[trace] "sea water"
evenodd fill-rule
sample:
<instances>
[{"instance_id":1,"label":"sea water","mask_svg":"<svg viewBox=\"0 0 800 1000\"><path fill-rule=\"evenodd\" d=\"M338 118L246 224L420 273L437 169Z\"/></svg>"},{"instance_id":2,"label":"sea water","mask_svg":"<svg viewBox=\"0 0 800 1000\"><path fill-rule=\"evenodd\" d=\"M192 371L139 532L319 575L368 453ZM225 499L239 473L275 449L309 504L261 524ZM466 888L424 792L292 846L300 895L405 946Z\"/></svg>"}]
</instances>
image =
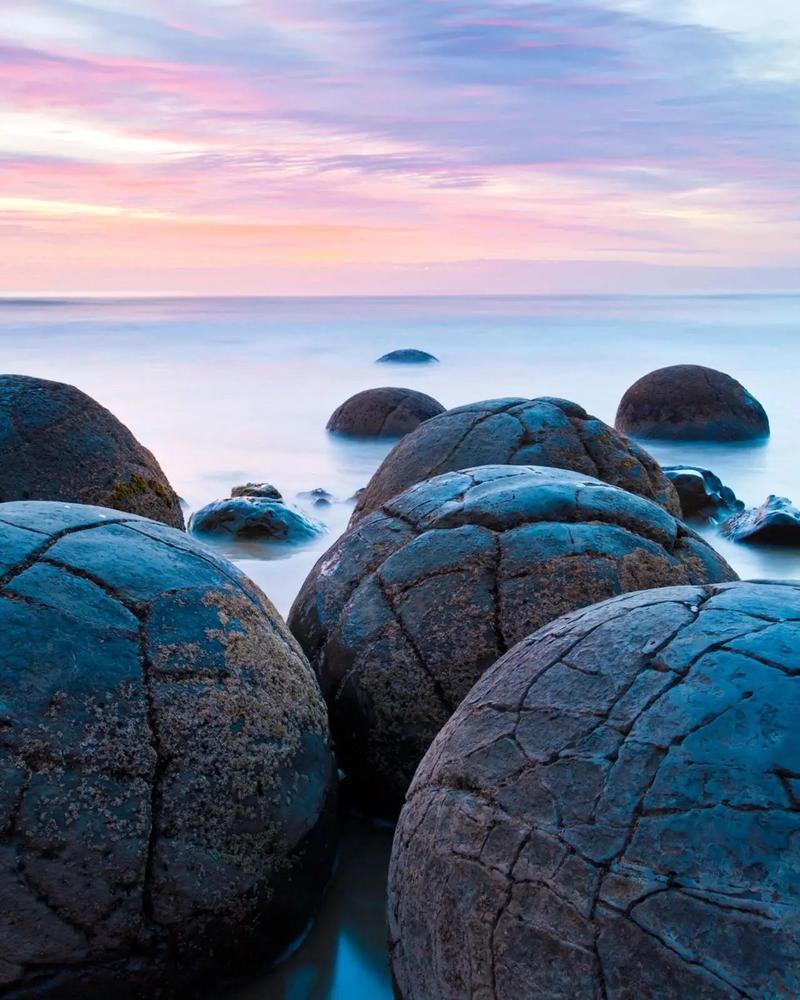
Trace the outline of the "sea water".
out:
<instances>
[{"instance_id":1,"label":"sea water","mask_svg":"<svg viewBox=\"0 0 800 1000\"><path fill-rule=\"evenodd\" d=\"M573 400L610 424L625 388L647 371L670 364L695 363L722 369L737 378L762 402L770 417L773 433L766 443L734 445L646 444L661 463L696 465L713 470L747 505L760 503L772 492L800 501L800 424L797 401L800 378L800 294L762 296L366 298L288 299L0 300L0 370L74 383L114 412L155 455L189 511L230 494L231 486L250 481L270 481L293 503L325 524L327 533L303 548L250 545L226 551L263 588L284 616L312 564L347 525L354 492L366 483L392 443L334 438L324 428L335 407L358 390L383 385L405 386L431 394L447 407L502 396L557 396ZM392 996L384 947L383 892L391 832L351 820L345 831L339 868L320 916L304 943L280 967L226 993L237 1000L381 1000ZM798 551L730 544L709 527L703 531L743 578L800 578ZM374 363L386 351L407 346L431 352L440 364L399 366ZM296 495L321 486L335 501L323 507Z\"/></svg>"}]
</instances>

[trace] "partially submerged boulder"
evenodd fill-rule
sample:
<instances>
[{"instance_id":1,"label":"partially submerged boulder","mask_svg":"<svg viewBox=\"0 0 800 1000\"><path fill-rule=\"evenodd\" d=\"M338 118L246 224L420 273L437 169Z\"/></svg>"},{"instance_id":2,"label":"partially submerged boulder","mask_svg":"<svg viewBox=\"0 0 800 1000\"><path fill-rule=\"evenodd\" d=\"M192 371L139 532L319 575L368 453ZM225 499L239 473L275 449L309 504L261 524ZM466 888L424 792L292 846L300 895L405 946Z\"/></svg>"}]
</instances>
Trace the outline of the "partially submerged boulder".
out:
<instances>
[{"instance_id":1,"label":"partially submerged boulder","mask_svg":"<svg viewBox=\"0 0 800 1000\"><path fill-rule=\"evenodd\" d=\"M427 998L656 998L663 1000L800 997L800 746L797 721L800 711L800 584L734 583L726 586L678 587L627 595L559 619L516 646L479 681L437 738L417 772L395 834L389 877L388 917L393 977L400 1000Z\"/></svg>"},{"instance_id":2,"label":"partially submerged boulder","mask_svg":"<svg viewBox=\"0 0 800 1000\"><path fill-rule=\"evenodd\" d=\"M367 809L390 814L399 808L409 782L431 740L485 669L522 637L565 612L626 591L666 585L731 580L737 577L723 559L691 530L654 503L585 475L547 468L488 466L440 476L417 485L359 522L330 548L313 568L291 610L288 622L317 672L329 707L338 760Z\"/></svg>"},{"instance_id":3,"label":"partially submerged boulder","mask_svg":"<svg viewBox=\"0 0 800 1000\"><path fill-rule=\"evenodd\" d=\"M279 490L273 485L269 483L249 483L236 486L231 491L231 498L250 496L276 500L282 500L282 496Z\"/></svg>"},{"instance_id":4,"label":"partially submerged boulder","mask_svg":"<svg viewBox=\"0 0 800 1000\"><path fill-rule=\"evenodd\" d=\"M145 516L182 529L184 521L179 500L155 458L113 414L77 388L66 384L20 375L0 375L0 502L16 500L53 500L100 505Z\"/></svg>"},{"instance_id":5,"label":"partially submerged boulder","mask_svg":"<svg viewBox=\"0 0 800 1000\"><path fill-rule=\"evenodd\" d=\"M417 364L425 364L434 362L438 362L438 358L428 352L416 349L410 349L397 349L383 355L377 359L377 363L394 363Z\"/></svg>"},{"instance_id":6,"label":"partially submerged boulder","mask_svg":"<svg viewBox=\"0 0 800 1000\"><path fill-rule=\"evenodd\" d=\"M424 421L445 411L444 407L436 400L424 393L409 389L392 387L382 387L363 391L351 397L337 408L328 422L326 429L332 433L354 436L383 437L401 437L416 428Z\"/></svg>"},{"instance_id":7,"label":"partially submerged boulder","mask_svg":"<svg viewBox=\"0 0 800 1000\"><path fill-rule=\"evenodd\" d=\"M770 544L795 547L800 546L800 510L794 506L788 498L770 495L764 503L758 507L745 510L729 518L722 526L722 532L735 541L762 544Z\"/></svg>"},{"instance_id":8,"label":"partially submerged boulder","mask_svg":"<svg viewBox=\"0 0 800 1000\"><path fill-rule=\"evenodd\" d=\"M677 516L681 514L677 493L656 462L648 453L576 404L565 400L544 397L531 400L516 398L489 400L455 408L427 421L400 441L387 456L358 500L351 524L416 483L446 472L490 464L541 465L571 470L592 476L655 501Z\"/></svg>"},{"instance_id":9,"label":"partially submerged boulder","mask_svg":"<svg viewBox=\"0 0 800 1000\"><path fill-rule=\"evenodd\" d=\"M306 927L328 878L334 854L336 781L324 703L309 664L270 602L237 568L175 529L114 510L59 503L28 502L0 504L0 907L0 978L4 998L79 998L193 996L211 973L274 957Z\"/></svg>"},{"instance_id":10,"label":"partially submerged boulder","mask_svg":"<svg viewBox=\"0 0 800 1000\"><path fill-rule=\"evenodd\" d=\"M730 516L734 512L742 510L744 505L727 486L710 470L692 466L663 466L663 471L673 484L678 494L684 516L708 520L716 520Z\"/></svg>"},{"instance_id":11,"label":"partially submerged boulder","mask_svg":"<svg viewBox=\"0 0 800 1000\"><path fill-rule=\"evenodd\" d=\"M225 538L287 542L304 542L325 532L325 526L279 500L253 495L245 495L212 502L192 515L189 524L189 530L199 536L214 536Z\"/></svg>"},{"instance_id":12,"label":"partially submerged boulder","mask_svg":"<svg viewBox=\"0 0 800 1000\"><path fill-rule=\"evenodd\" d=\"M642 377L628 389L619 405L614 426L623 433L643 438L679 440L704 440L727 441L764 438L770 434L769 420L763 407L739 382L723 372L697 365L676 365L656 370Z\"/></svg>"}]
</instances>

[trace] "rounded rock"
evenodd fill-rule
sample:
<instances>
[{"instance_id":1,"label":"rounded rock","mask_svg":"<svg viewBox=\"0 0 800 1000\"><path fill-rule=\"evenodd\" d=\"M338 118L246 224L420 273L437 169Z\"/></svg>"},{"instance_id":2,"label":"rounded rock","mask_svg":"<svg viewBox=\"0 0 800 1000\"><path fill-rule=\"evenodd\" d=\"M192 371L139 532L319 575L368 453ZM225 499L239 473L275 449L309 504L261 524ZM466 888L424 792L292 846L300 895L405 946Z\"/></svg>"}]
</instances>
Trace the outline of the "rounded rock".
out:
<instances>
[{"instance_id":1,"label":"rounded rock","mask_svg":"<svg viewBox=\"0 0 800 1000\"><path fill-rule=\"evenodd\" d=\"M397 349L383 355L377 359L377 363L392 363L419 364L436 363L439 359L424 350L408 349Z\"/></svg>"},{"instance_id":2,"label":"rounded rock","mask_svg":"<svg viewBox=\"0 0 800 1000\"><path fill-rule=\"evenodd\" d=\"M666 466L662 469L677 491L684 517L711 520L718 520L744 508L743 502L737 499L732 490L723 484L719 477L709 470L693 466Z\"/></svg>"},{"instance_id":3,"label":"rounded rock","mask_svg":"<svg viewBox=\"0 0 800 1000\"><path fill-rule=\"evenodd\" d=\"M248 494L212 502L192 515L189 522L189 530L195 535L248 540L268 540L293 543L308 541L325 532L325 526L285 504L282 500Z\"/></svg>"},{"instance_id":4,"label":"rounded rock","mask_svg":"<svg viewBox=\"0 0 800 1000\"><path fill-rule=\"evenodd\" d=\"M797 584L735 583L726 586L671 588L627 595L560 619L519 644L484 675L443 730L418 770L396 832L390 869L388 910L393 974L401 1000L471 997L510 1000L526 997L727 1000L734 997L772 998L800 996L800 781L798 775L800 588Z\"/></svg>"},{"instance_id":5,"label":"rounded rock","mask_svg":"<svg viewBox=\"0 0 800 1000\"><path fill-rule=\"evenodd\" d=\"M178 528L185 527L179 500L154 457L113 414L77 388L66 384L20 375L0 375L0 502L18 500L54 500L104 506L145 516Z\"/></svg>"},{"instance_id":6,"label":"rounded rock","mask_svg":"<svg viewBox=\"0 0 800 1000\"><path fill-rule=\"evenodd\" d=\"M282 495L278 489L273 485L269 483L247 483L232 488L231 493L231 498L236 498L249 496L282 501Z\"/></svg>"},{"instance_id":7,"label":"rounded rock","mask_svg":"<svg viewBox=\"0 0 800 1000\"><path fill-rule=\"evenodd\" d=\"M769 420L763 407L739 382L723 372L697 365L677 365L656 370L642 377L629 388L620 402L615 421L616 428L623 433L647 439L732 441L764 438L770 434Z\"/></svg>"},{"instance_id":8,"label":"rounded rock","mask_svg":"<svg viewBox=\"0 0 800 1000\"><path fill-rule=\"evenodd\" d=\"M445 411L444 407L429 395L410 389L390 387L384 387L365 390L356 394L340 405L330 418L326 428L329 432L353 436L390 437L401 437L413 430L425 421Z\"/></svg>"},{"instance_id":9,"label":"rounded rock","mask_svg":"<svg viewBox=\"0 0 800 1000\"><path fill-rule=\"evenodd\" d=\"M587 476L548 468L490 466L443 475L417 485L359 522L330 548L313 568L291 610L288 622L317 672L328 704L339 763L366 808L389 814L399 808L411 777L433 738L484 670L517 641L561 614L623 592L667 585L737 579L725 561L690 529L654 503Z\"/></svg>"},{"instance_id":10,"label":"rounded rock","mask_svg":"<svg viewBox=\"0 0 800 1000\"><path fill-rule=\"evenodd\" d=\"M357 502L351 524L416 483L443 473L487 464L538 465L571 470L592 476L657 502L674 515L682 516L677 493L656 462L648 453L576 404L562 399L543 397L531 400L512 398L483 401L455 408L429 420L398 442L375 473Z\"/></svg>"},{"instance_id":11,"label":"rounded rock","mask_svg":"<svg viewBox=\"0 0 800 1000\"><path fill-rule=\"evenodd\" d=\"M1 976L4 998L90 998L188 995L187 989L211 973L275 954L305 927L328 877L334 849L336 784L325 709L313 671L272 605L242 573L182 533L152 521L108 509L59 503L24 502L0 504L0 730Z\"/></svg>"}]
</instances>

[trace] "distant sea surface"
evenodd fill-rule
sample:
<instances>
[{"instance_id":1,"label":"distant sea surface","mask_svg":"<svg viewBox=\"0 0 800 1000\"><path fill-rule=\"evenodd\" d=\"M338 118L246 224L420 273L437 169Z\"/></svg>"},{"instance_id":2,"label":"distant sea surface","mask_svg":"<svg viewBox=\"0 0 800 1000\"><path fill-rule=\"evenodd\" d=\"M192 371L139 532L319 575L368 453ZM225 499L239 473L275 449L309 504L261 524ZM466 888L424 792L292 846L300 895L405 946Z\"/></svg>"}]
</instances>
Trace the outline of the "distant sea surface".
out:
<instances>
[{"instance_id":1,"label":"distant sea surface","mask_svg":"<svg viewBox=\"0 0 800 1000\"><path fill-rule=\"evenodd\" d=\"M447 407L502 396L570 398L610 424L626 387L646 372L668 364L695 363L718 368L738 378L765 406L773 428L769 442L755 445L645 444L661 463L709 467L749 506L774 493L800 501L800 418L800 295L669 297L540 297L86 300L0 300L0 369L73 383L112 410L155 455L190 510L229 495L232 486L249 481L270 481L291 501L327 524L328 534L309 548L274 550L264 559L256 547L228 551L285 615L310 567L347 524L353 492L366 483L391 443L340 440L328 436L324 426L335 407L358 390L381 385L407 386L433 395ZM320 918L303 946L278 969L227 995L242 1000L389 1000L391 991L385 957L382 890L390 833L355 823L346 832L340 869ZM708 537L743 578L800 578L797 551L732 545L710 530ZM376 357L401 346L433 352L442 363L428 366L377 365ZM321 486L342 502L317 508L295 495Z\"/></svg>"}]
</instances>

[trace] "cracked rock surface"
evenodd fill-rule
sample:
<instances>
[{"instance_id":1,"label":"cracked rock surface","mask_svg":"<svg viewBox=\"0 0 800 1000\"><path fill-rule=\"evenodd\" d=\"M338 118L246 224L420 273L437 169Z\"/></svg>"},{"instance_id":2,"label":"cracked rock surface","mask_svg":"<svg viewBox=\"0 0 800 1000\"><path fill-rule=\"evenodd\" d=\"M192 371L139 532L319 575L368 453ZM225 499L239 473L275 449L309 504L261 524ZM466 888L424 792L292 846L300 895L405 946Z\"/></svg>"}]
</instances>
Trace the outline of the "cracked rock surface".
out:
<instances>
[{"instance_id":1,"label":"cracked rock surface","mask_svg":"<svg viewBox=\"0 0 800 1000\"><path fill-rule=\"evenodd\" d=\"M312 670L272 605L241 572L184 534L152 521L107 509L59 503L0 503L0 996L14 998L169 997L218 966L271 956L302 930L328 877L332 854L335 781L325 708Z\"/></svg>"},{"instance_id":2,"label":"cracked rock surface","mask_svg":"<svg viewBox=\"0 0 800 1000\"><path fill-rule=\"evenodd\" d=\"M386 457L358 499L351 525L413 485L446 472L493 464L534 465L566 469L592 476L654 501L676 516L682 516L676 491L657 463L648 453L576 404L565 400L544 397L531 400L512 398L489 400L455 408L429 420L401 440Z\"/></svg>"},{"instance_id":3,"label":"cracked rock surface","mask_svg":"<svg viewBox=\"0 0 800 1000\"><path fill-rule=\"evenodd\" d=\"M402 1000L524 1000L542 997L581 1000L784 998L800 996L800 659L800 584L734 583L720 586L670 588L622 596L555 621L511 650L477 684L436 740L416 774L396 832L390 869L388 909L393 973Z\"/></svg>"},{"instance_id":4,"label":"cracked rock surface","mask_svg":"<svg viewBox=\"0 0 800 1000\"><path fill-rule=\"evenodd\" d=\"M362 391L349 398L334 411L326 427L329 432L357 436L388 437L401 437L417 428L421 423L445 411L445 407L432 397L424 393L410 389L393 387L382 387Z\"/></svg>"},{"instance_id":5,"label":"cracked rock surface","mask_svg":"<svg viewBox=\"0 0 800 1000\"><path fill-rule=\"evenodd\" d=\"M756 439L768 436L770 432L769 420L763 406L737 381L723 372L697 365L675 365L656 370L642 377L629 388L620 402L615 421L616 428L621 432L643 438L681 440L707 440L726 441Z\"/></svg>"},{"instance_id":6,"label":"cracked rock surface","mask_svg":"<svg viewBox=\"0 0 800 1000\"><path fill-rule=\"evenodd\" d=\"M54 500L109 507L141 515L183 529L184 521L179 500L155 458L114 415L80 390L70 385L21 375L0 375L0 502L19 500Z\"/></svg>"},{"instance_id":7,"label":"cracked rock surface","mask_svg":"<svg viewBox=\"0 0 800 1000\"><path fill-rule=\"evenodd\" d=\"M691 530L653 502L575 472L537 467L488 466L442 475L414 487L362 520L334 544L312 570L290 612L288 623L317 671L327 701L338 761L369 810L397 812L413 775L430 742L486 668L523 637L566 612L624 592L675 584L718 582L737 578L725 561Z\"/></svg>"}]
</instances>

